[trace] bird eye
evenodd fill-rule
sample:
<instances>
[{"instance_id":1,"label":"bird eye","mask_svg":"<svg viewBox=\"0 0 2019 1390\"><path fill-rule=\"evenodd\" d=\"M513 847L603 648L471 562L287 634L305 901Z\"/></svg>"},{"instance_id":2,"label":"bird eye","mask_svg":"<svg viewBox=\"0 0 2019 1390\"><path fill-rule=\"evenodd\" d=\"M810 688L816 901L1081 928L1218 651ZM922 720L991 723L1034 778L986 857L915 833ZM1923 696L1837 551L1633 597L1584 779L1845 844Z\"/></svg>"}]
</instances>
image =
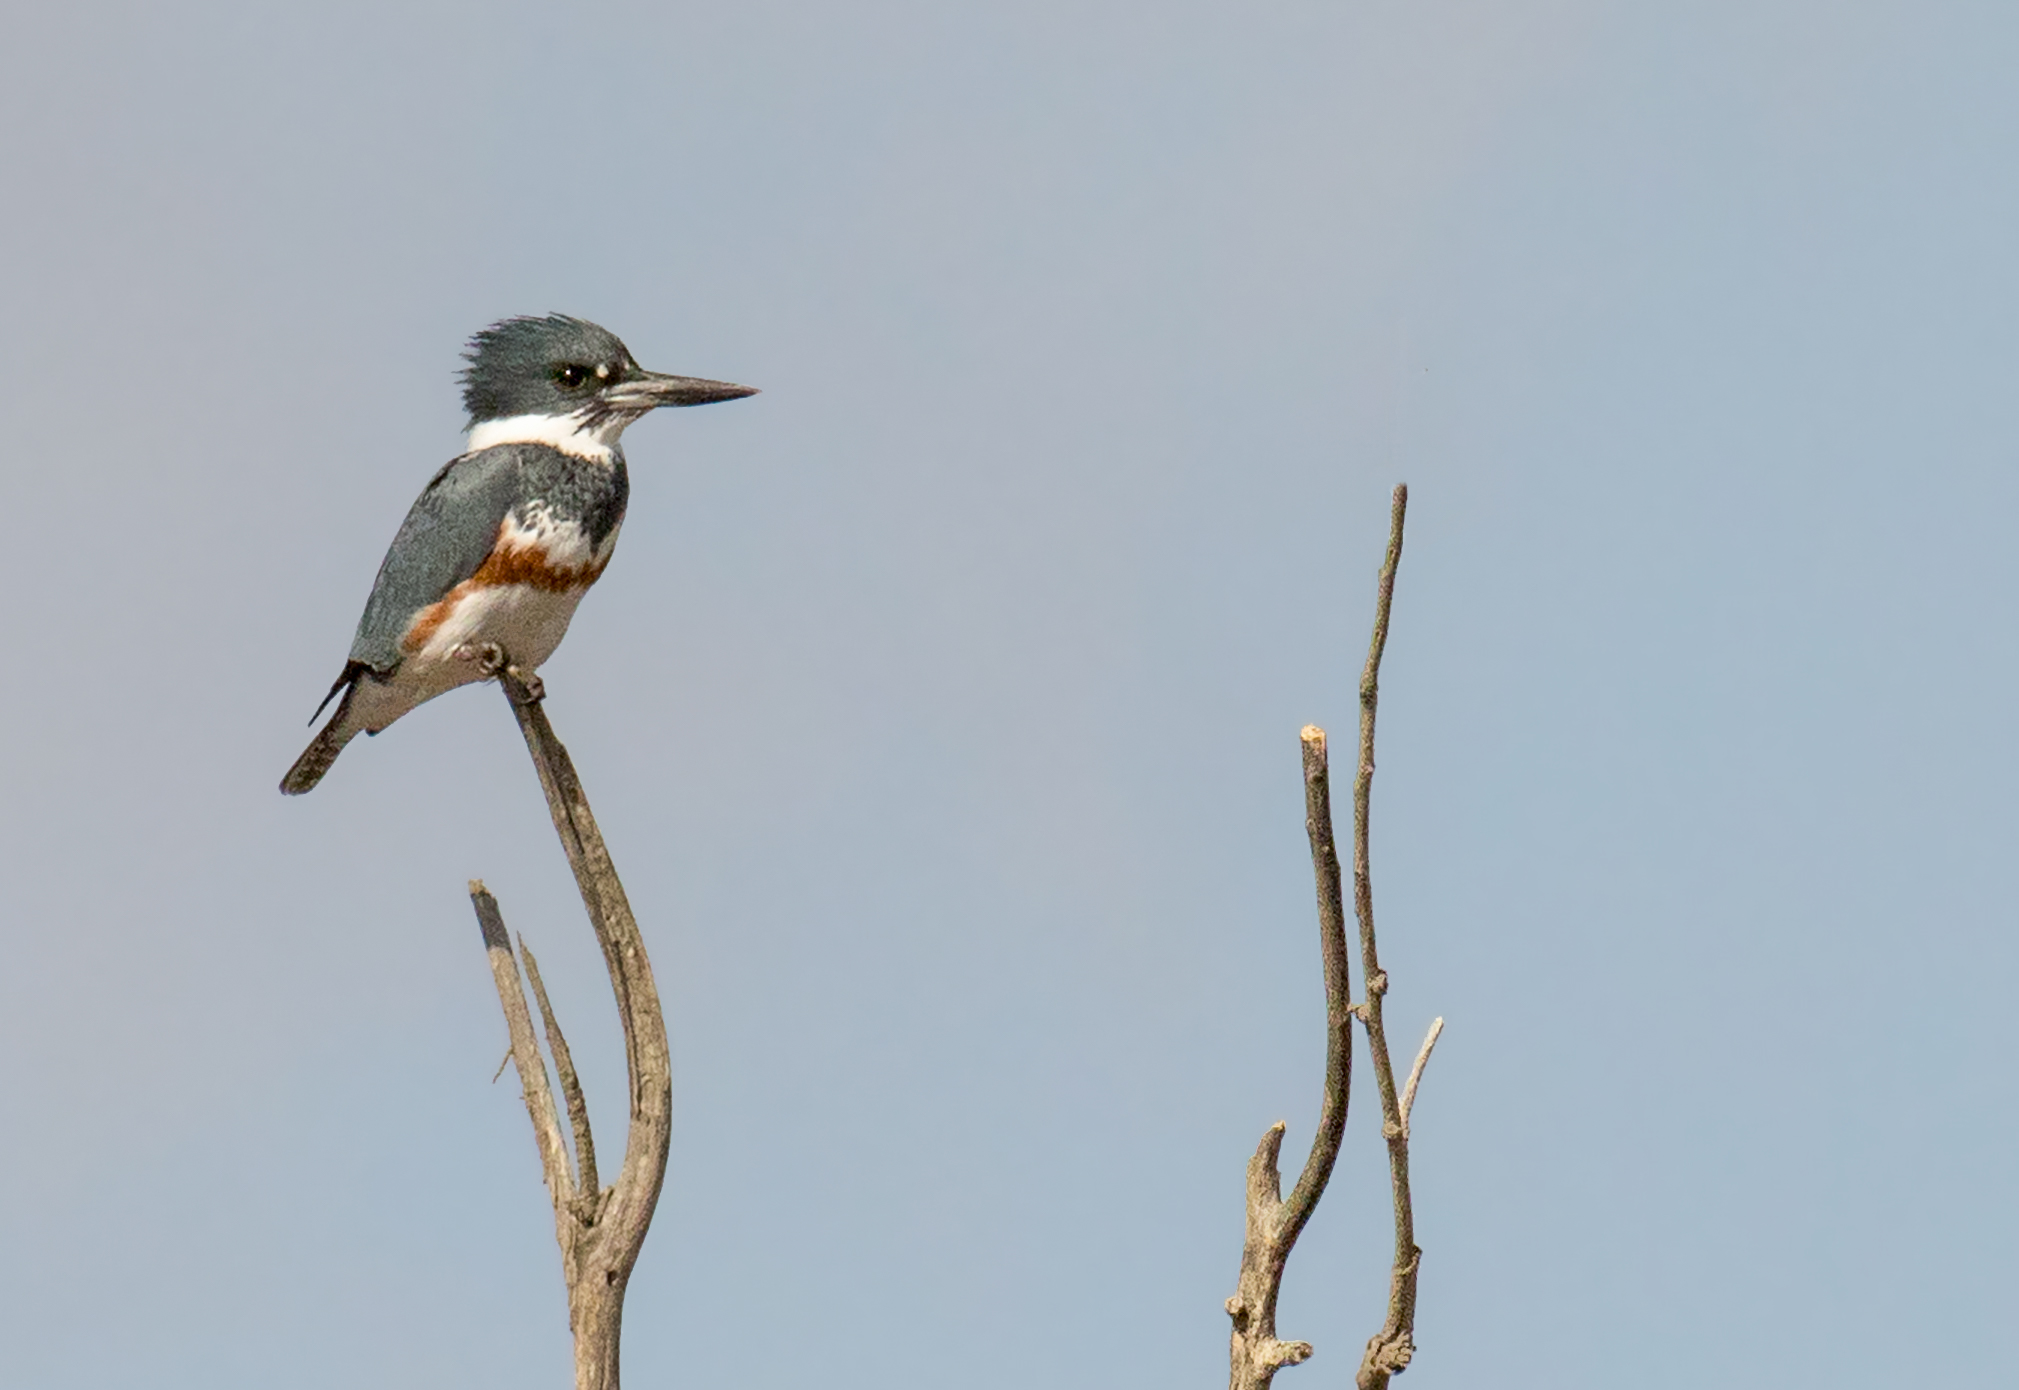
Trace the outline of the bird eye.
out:
<instances>
[{"instance_id":1,"label":"bird eye","mask_svg":"<svg viewBox=\"0 0 2019 1390\"><path fill-rule=\"evenodd\" d=\"M556 378L563 387L572 390L580 387L586 379L588 373L586 368L577 364L566 364L556 371Z\"/></svg>"}]
</instances>

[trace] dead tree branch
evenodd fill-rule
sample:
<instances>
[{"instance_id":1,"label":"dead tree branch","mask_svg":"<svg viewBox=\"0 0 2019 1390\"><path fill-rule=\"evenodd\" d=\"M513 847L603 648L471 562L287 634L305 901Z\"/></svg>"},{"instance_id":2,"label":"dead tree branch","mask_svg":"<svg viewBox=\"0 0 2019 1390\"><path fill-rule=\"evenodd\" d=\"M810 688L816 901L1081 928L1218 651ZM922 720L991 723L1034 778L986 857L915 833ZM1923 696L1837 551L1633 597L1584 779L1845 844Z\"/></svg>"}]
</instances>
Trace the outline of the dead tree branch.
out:
<instances>
[{"instance_id":1,"label":"dead tree branch","mask_svg":"<svg viewBox=\"0 0 2019 1390\"><path fill-rule=\"evenodd\" d=\"M523 1095L540 1154L543 1176L557 1207L574 1197L574 1182L546 1071L532 1028L511 943L496 900L480 880L470 880L469 888L508 1028L510 1047L508 1058L520 1076Z\"/></svg>"},{"instance_id":2,"label":"dead tree branch","mask_svg":"<svg viewBox=\"0 0 2019 1390\"><path fill-rule=\"evenodd\" d=\"M1339 865L1331 820L1326 738L1323 730L1311 725L1301 735L1306 802L1306 823L1316 884L1322 961L1327 1000L1326 1073L1318 1128L1303 1171L1287 1199L1280 1199L1279 1152L1285 1128L1279 1121L1266 1132L1248 1166L1246 1234L1236 1294L1225 1303L1233 1324L1230 1342L1230 1390L1267 1390L1277 1369L1303 1361L1313 1353L1310 1343L1279 1341L1274 1323L1281 1279L1289 1255L1324 1190L1338 1155L1347 1115L1350 1086L1352 1006Z\"/></svg>"},{"instance_id":3,"label":"dead tree branch","mask_svg":"<svg viewBox=\"0 0 2019 1390\"><path fill-rule=\"evenodd\" d=\"M598 1176L593 1140L585 1100L567 1043L552 1008L533 952L521 934L517 947L524 960L526 973L542 1018L550 1052L554 1060L573 1134L579 1175L577 1186L579 1194L600 1194L601 1188Z\"/></svg>"},{"instance_id":4,"label":"dead tree branch","mask_svg":"<svg viewBox=\"0 0 2019 1390\"><path fill-rule=\"evenodd\" d=\"M1442 1017L1434 1019L1413 1065L1400 1102L1400 1126L1405 1142L1409 1136L1409 1122L1417 1090L1423 1071L1441 1033L1444 1021Z\"/></svg>"},{"instance_id":5,"label":"dead tree branch","mask_svg":"<svg viewBox=\"0 0 2019 1390\"><path fill-rule=\"evenodd\" d=\"M1392 1376L1406 1369L1414 1353L1413 1326L1421 1251L1414 1239L1408 1163L1408 1109L1443 1021L1433 1025L1403 1095L1398 1095L1383 1023L1383 1000L1389 981L1378 960L1369 868L1368 831L1380 667L1388 634L1396 572L1401 553L1407 501L1407 488L1398 484L1392 497L1390 538L1378 582L1376 618L1360 686L1360 758L1354 789L1353 873L1356 916L1359 922L1365 1001L1357 1011L1366 1031L1384 1118L1383 1133L1389 1152L1395 1235L1388 1313L1381 1329L1369 1340L1355 1381L1360 1390L1384 1390Z\"/></svg>"},{"instance_id":6,"label":"dead tree branch","mask_svg":"<svg viewBox=\"0 0 2019 1390\"><path fill-rule=\"evenodd\" d=\"M492 967L554 1211L574 1337L576 1390L618 1390L622 1302L663 1183L670 1142L670 1056L658 995L641 936L568 754L544 714L538 692L500 657L495 673L503 686L534 762L552 817L606 961L623 1028L629 1087L629 1130L619 1177L610 1188L600 1187L588 1114L572 1059L530 951L521 946L573 1129L576 1165L571 1168L558 1112L537 1043L504 923L495 898L476 880L469 887Z\"/></svg>"},{"instance_id":7,"label":"dead tree branch","mask_svg":"<svg viewBox=\"0 0 2019 1390\"><path fill-rule=\"evenodd\" d=\"M1407 501L1406 486L1394 490L1389 541L1380 575L1374 628L1360 689L1361 715L1359 762L1354 787L1353 865L1356 914L1360 923L1366 1003L1352 1004L1339 866L1331 819L1326 735L1314 725L1302 730L1307 829L1316 880L1327 1013L1327 1074L1317 1133L1303 1171L1288 1199L1280 1199L1279 1153L1285 1129L1280 1121L1266 1132L1248 1166L1246 1235L1236 1293L1225 1304L1232 1321L1229 1390L1267 1390L1276 1371L1312 1355L1310 1343L1280 1341L1274 1324L1281 1280L1291 1250L1323 1193L1338 1154L1347 1114L1350 1083L1352 1018L1359 1016L1368 1031L1382 1099L1395 1196L1397 1243L1388 1321L1369 1345L1357 1378L1360 1390L1375 1390L1407 1366L1412 1353L1417 1261L1407 1175L1408 1114L1443 1020L1434 1022L1402 1094L1398 1099L1382 1026L1381 999L1388 985L1375 953L1368 861L1368 827L1379 667L1385 648Z\"/></svg>"}]
</instances>

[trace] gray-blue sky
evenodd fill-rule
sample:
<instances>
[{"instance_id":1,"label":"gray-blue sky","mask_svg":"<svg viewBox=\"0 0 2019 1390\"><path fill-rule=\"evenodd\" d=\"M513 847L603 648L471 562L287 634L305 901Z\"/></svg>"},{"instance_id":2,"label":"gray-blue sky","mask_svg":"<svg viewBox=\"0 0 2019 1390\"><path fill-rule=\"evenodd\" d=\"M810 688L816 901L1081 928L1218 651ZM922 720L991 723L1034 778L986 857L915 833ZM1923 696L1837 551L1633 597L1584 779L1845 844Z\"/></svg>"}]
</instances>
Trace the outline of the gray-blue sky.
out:
<instances>
[{"instance_id":1,"label":"gray-blue sky","mask_svg":"<svg viewBox=\"0 0 2019 1390\"><path fill-rule=\"evenodd\" d=\"M1319 1000L1296 768L1299 724L1347 725L1390 482L1416 490L1385 703L1375 865L1397 1033L1451 1020L1418 1112L1423 1351L1410 1385L1986 1384L2014 1362L2013 834L2015 234L2018 24L2004 6L1418 4L487 6L72 8L14 15L0 63L0 406L8 423L10 668L0 695L0 1028L12 1138L0 1160L0 1383L27 1386L547 1386L565 1375L566 1323L536 1162L511 1083L487 1084L504 1040L461 884L481 874L541 952L608 1127L622 1083L599 967L502 702L463 691L352 751L303 803L275 794L403 508L457 442L456 348L492 317L557 309L604 321L651 367L757 383L756 401L651 419L632 432L633 506L617 561L546 674L656 954L672 1017L678 1122L668 1194L628 1304L626 1362L637 1383L878 1384L895 1346L932 1382L1214 1384L1222 1370L1246 1154L1277 1117L1300 1154L1316 1108ZM1343 1384L1381 1307L1385 1193L1364 1084L1336 1185L1290 1267L1282 1325L1320 1353L1283 1384Z\"/></svg>"}]
</instances>

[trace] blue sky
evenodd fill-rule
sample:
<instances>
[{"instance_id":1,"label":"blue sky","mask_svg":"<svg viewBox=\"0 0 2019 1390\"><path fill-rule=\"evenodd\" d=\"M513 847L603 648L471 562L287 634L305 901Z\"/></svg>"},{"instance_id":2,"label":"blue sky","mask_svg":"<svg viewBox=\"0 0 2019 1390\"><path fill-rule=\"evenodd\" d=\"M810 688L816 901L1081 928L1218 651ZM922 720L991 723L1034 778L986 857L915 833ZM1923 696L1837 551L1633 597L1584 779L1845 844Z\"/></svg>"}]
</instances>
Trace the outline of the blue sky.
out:
<instances>
[{"instance_id":1,"label":"blue sky","mask_svg":"<svg viewBox=\"0 0 2019 1390\"><path fill-rule=\"evenodd\" d=\"M756 400L647 420L629 434L633 503L618 555L545 677L659 966L676 1061L673 1167L626 1311L634 1383L883 1384L892 1373L965 1385L1215 1383L1222 1372L1247 1154L1277 1118L1300 1160L1317 1109L1322 1017L1297 768L1301 724L1347 732L1391 484L1414 493L1386 677L1373 855L1394 1034L1449 1020L1414 1120L1423 1290L1411 1385L1987 1384L2015 1360L2013 829L2015 245L2018 21L1989 4L1417 4L682 6L73 7L17 16L0 64L0 404L9 428L11 664L0 698L0 1035L14 1142L0 1149L0 1383L38 1387L555 1385L568 1373L564 1302L538 1173L463 884L483 876L538 951L613 1149L623 1066L599 963L502 700L460 691L352 750L311 798L276 795L404 507L458 443L457 349L498 316L560 309L606 323L651 367L758 384ZM1383 1309L1387 1197L1365 1064L1335 1185L1290 1265L1280 1324L1319 1351L1279 1385L1344 1385Z\"/></svg>"}]
</instances>

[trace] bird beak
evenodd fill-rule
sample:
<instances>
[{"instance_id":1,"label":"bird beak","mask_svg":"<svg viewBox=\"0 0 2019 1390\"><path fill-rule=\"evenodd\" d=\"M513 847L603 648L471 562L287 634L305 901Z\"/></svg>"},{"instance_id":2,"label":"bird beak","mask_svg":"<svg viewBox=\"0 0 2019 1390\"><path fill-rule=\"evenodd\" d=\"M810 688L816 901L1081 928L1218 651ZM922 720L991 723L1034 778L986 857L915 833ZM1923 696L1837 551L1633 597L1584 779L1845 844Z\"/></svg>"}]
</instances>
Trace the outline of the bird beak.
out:
<instances>
[{"instance_id":1,"label":"bird beak","mask_svg":"<svg viewBox=\"0 0 2019 1390\"><path fill-rule=\"evenodd\" d=\"M642 412L665 406L691 406L735 399L757 394L757 388L718 381L640 371L601 391L601 401L615 410Z\"/></svg>"}]
</instances>

